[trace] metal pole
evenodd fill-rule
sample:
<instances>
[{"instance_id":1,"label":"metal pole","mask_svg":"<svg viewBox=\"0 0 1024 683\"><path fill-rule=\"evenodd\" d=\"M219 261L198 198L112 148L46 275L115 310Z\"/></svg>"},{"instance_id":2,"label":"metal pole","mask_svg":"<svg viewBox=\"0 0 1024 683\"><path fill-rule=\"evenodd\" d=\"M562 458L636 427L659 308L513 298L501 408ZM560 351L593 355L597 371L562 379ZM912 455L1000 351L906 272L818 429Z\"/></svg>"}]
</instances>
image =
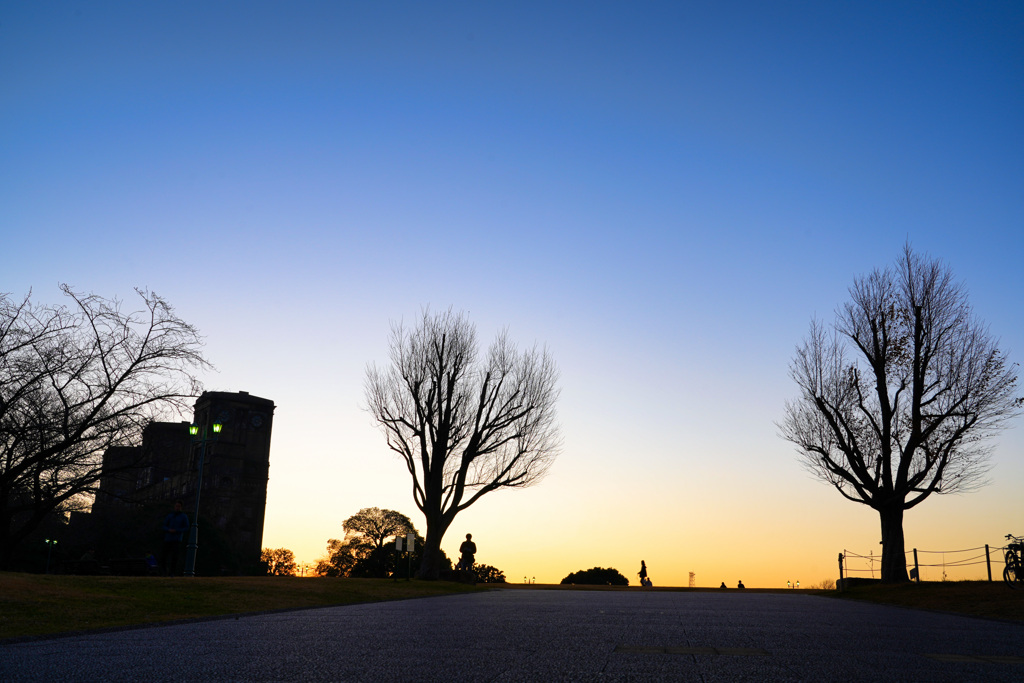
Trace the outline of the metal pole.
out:
<instances>
[{"instance_id":1,"label":"metal pole","mask_svg":"<svg viewBox=\"0 0 1024 683\"><path fill-rule=\"evenodd\" d=\"M988 581L992 583L992 574L991 565L989 544L985 544L986 556L986 561L988 577Z\"/></svg>"},{"instance_id":2,"label":"metal pole","mask_svg":"<svg viewBox=\"0 0 1024 683\"><path fill-rule=\"evenodd\" d=\"M916 548L914 548L913 551L914 556L915 568L916 579L919 584L920 582L920 574L918 560L918 552Z\"/></svg>"},{"instance_id":3,"label":"metal pole","mask_svg":"<svg viewBox=\"0 0 1024 683\"><path fill-rule=\"evenodd\" d=\"M185 566L184 575L194 577L195 573L195 564L198 542L198 519L203 472L206 446L206 441L205 437L201 442L194 510L186 552Z\"/></svg>"},{"instance_id":4,"label":"metal pole","mask_svg":"<svg viewBox=\"0 0 1024 683\"><path fill-rule=\"evenodd\" d=\"M839 574L840 578L839 583L839 589L841 593L844 589L843 586L844 581L843 574L843 567L844 553L839 553L838 557L839 569Z\"/></svg>"}]
</instances>

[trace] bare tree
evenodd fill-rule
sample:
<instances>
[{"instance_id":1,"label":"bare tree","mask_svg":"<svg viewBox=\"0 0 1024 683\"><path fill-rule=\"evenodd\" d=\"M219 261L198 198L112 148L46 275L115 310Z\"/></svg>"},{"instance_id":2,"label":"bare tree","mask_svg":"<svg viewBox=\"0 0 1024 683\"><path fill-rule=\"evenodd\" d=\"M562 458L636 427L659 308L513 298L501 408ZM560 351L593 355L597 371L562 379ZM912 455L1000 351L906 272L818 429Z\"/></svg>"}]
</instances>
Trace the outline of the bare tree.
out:
<instances>
[{"instance_id":1,"label":"bare tree","mask_svg":"<svg viewBox=\"0 0 1024 683\"><path fill-rule=\"evenodd\" d=\"M520 353L503 332L497 337L483 360L478 360L475 327L462 315L449 311L434 316L425 311L418 327L410 331L399 325L392 328L390 368L382 371L373 366L367 370L366 395L369 409L385 436L388 446L402 457L412 478L414 501L426 518L427 532L419 577L438 578L441 563L440 542L457 514L490 492L503 488L522 488L538 482L559 452L560 440L555 419L557 368L549 355L536 349Z\"/></svg>"},{"instance_id":2,"label":"bare tree","mask_svg":"<svg viewBox=\"0 0 1024 683\"><path fill-rule=\"evenodd\" d=\"M880 515L882 546L882 581L907 581L903 515L930 495L968 491L985 484L989 451L988 440L1021 411L1022 399L1016 397L1016 373L985 326L972 315L965 290L945 264L918 256L907 244L894 269L877 270L856 280L850 290L851 300L839 310L831 332L815 320L789 371L801 390L799 399L787 403L781 436L797 445L807 468L849 500L868 505Z\"/></svg>"},{"instance_id":3,"label":"bare tree","mask_svg":"<svg viewBox=\"0 0 1024 683\"><path fill-rule=\"evenodd\" d=\"M122 301L77 293L62 284L69 306L45 306L32 303L29 296L19 302L0 294L0 566L8 566L13 550L50 514L84 505L99 483L103 452L110 447L135 444L147 422L169 413L187 410L186 400L201 392L195 372L209 366L200 351L203 342L195 329L176 316L169 304L152 292L137 290L143 306L137 311L123 311Z\"/></svg>"}]
</instances>

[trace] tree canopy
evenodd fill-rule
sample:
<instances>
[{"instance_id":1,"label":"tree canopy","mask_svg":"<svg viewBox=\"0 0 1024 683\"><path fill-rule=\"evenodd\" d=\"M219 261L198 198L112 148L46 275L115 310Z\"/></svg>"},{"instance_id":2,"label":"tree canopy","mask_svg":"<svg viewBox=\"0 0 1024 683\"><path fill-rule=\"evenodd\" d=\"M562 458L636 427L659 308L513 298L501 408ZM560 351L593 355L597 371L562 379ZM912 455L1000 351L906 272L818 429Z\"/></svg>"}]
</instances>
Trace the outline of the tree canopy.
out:
<instances>
[{"instance_id":1,"label":"tree canopy","mask_svg":"<svg viewBox=\"0 0 1024 683\"><path fill-rule=\"evenodd\" d=\"M491 565L483 564L475 566L474 570L478 583L506 583L506 578L504 572Z\"/></svg>"},{"instance_id":2,"label":"tree canopy","mask_svg":"<svg viewBox=\"0 0 1024 683\"><path fill-rule=\"evenodd\" d=\"M831 329L815 320L789 371L800 390L800 396L787 404L781 435L795 444L808 471L837 489L847 499L870 506L880 514L882 545L882 579L891 582L907 580L902 514L932 495L968 491L985 483L991 437L1021 410L1015 371L984 324L973 315L965 289L942 262L916 255L908 244L895 266L854 279L849 301L837 313Z\"/></svg>"},{"instance_id":3,"label":"tree canopy","mask_svg":"<svg viewBox=\"0 0 1024 683\"><path fill-rule=\"evenodd\" d=\"M629 586L629 580L614 568L607 568L595 567L593 568L579 571L571 573L561 580L560 584L565 585L608 585Z\"/></svg>"},{"instance_id":4,"label":"tree canopy","mask_svg":"<svg viewBox=\"0 0 1024 683\"><path fill-rule=\"evenodd\" d=\"M274 576L295 576L296 570L296 563L294 558L294 554L291 550L284 548L272 549L268 548L264 548L261 553L261 561L266 566L267 574Z\"/></svg>"},{"instance_id":5,"label":"tree canopy","mask_svg":"<svg viewBox=\"0 0 1024 683\"><path fill-rule=\"evenodd\" d=\"M498 489L528 487L541 479L558 453L560 442L554 407L558 396L556 367L550 355L535 348L521 353L503 331L482 358L478 357L475 327L463 316L449 311L434 315L425 311L415 330L393 326L390 348L391 364L387 369L368 368L366 386L368 408L384 434L388 447L402 458L411 477L413 500L426 517L427 529L423 560L419 574L420 578L438 578L441 565L441 540L457 514L487 494Z\"/></svg>"},{"instance_id":6,"label":"tree canopy","mask_svg":"<svg viewBox=\"0 0 1024 683\"><path fill-rule=\"evenodd\" d=\"M418 559L419 550L423 545L423 540L407 516L399 512L374 507L363 509L346 519L343 525L345 540L329 539L327 549L327 556L318 562L317 573L323 576L382 578L387 576L396 569L396 559L393 544L396 537L404 538L410 533L415 534L416 546L415 552Z\"/></svg>"},{"instance_id":7,"label":"tree canopy","mask_svg":"<svg viewBox=\"0 0 1024 683\"><path fill-rule=\"evenodd\" d=\"M168 302L151 292L137 289L139 308L127 309L122 301L77 292L65 284L61 288L69 303L65 306L35 304L28 295L20 302L0 293L0 566L7 566L17 545L52 513L84 508L99 484L103 452L112 447L138 444L142 430L151 420L188 411L187 400L202 393L197 374L210 366L201 353L202 340L197 330L177 316Z\"/></svg>"}]
</instances>

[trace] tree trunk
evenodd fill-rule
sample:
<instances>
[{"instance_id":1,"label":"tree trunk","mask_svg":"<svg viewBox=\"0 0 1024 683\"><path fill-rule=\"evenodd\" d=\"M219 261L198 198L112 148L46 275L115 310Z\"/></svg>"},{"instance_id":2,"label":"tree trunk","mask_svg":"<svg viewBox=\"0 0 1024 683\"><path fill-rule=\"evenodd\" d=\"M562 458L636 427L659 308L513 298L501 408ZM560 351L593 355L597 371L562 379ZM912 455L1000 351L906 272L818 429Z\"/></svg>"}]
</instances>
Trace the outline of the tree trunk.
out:
<instances>
[{"instance_id":1,"label":"tree trunk","mask_svg":"<svg viewBox=\"0 0 1024 683\"><path fill-rule=\"evenodd\" d=\"M433 521L428 518L426 535L422 555L422 559L417 578L428 580L436 580L440 578L441 562L442 558L440 545L447 527L441 520Z\"/></svg>"},{"instance_id":2,"label":"tree trunk","mask_svg":"<svg viewBox=\"0 0 1024 683\"><path fill-rule=\"evenodd\" d=\"M882 556L881 579L882 583L900 583L909 581L906 565L905 544L903 528L903 520L904 510L902 500L895 503L878 509L880 517L882 537Z\"/></svg>"}]
</instances>

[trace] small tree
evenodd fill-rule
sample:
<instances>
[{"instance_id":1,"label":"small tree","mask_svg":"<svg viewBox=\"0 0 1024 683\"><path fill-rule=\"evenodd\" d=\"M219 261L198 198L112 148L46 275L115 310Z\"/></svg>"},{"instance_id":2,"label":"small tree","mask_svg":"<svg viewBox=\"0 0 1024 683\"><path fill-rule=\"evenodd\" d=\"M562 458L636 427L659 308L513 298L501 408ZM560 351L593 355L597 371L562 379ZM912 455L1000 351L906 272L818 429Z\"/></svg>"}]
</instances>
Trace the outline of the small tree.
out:
<instances>
[{"instance_id":1,"label":"small tree","mask_svg":"<svg viewBox=\"0 0 1024 683\"><path fill-rule=\"evenodd\" d=\"M986 441L1020 411L1021 399L1016 397L1016 375L985 326L972 315L965 291L945 265L915 255L908 244L894 269L879 270L856 280L850 290L851 300L838 313L831 333L815 320L790 369L801 393L798 400L788 403L781 427L782 436L796 445L807 468L846 498L877 510L881 524L882 556L881 579L886 582L907 581L903 513L932 495L968 491L984 484L988 452Z\"/></svg>"},{"instance_id":2,"label":"small tree","mask_svg":"<svg viewBox=\"0 0 1024 683\"><path fill-rule=\"evenodd\" d=\"M479 583L506 583L506 578L503 572L495 567L486 564L482 565L477 565L474 569Z\"/></svg>"},{"instance_id":3,"label":"small tree","mask_svg":"<svg viewBox=\"0 0 1024 683\"><path fill-rule=\"evenodd\" d=\"M401 456L411 477L414 501L427 520L426 540L419 577L438 579L442 562L441 541L456 515L486 494L502 488L522 488L538 482L555 458L560 444L555 419L557 370L549 354L535 350L520 353L502 332L482 360L478 360L475 328L462 316L449 311L435 316L424 312L418 328L409 332L399 325L393 328L391 342L391 367L384 372L373 367L367 370L366 395L369 410L385 435L388 447Z\"/></svg>"},{"instance_id":4,"label":"small tree","mask_svg":"<svg viewBox=\"0 0 1024 683\"><path fill-rule=\"evenodd\" d=\"M590 569L574 572L562 579L561 584L566 585L610 585L629 586L629 580L614 568L607 568L595 567Z\"/></svg>"},{"instance_id":5,"label":"small tree","mask_svg":"<svg viewBox=\"0 0 1024 683\"><path fill-rule=\"evenodd\" d=\"M293 552L285 548L272 549L268 548L264 548L261 553L261 561L267 566L267 574L274 576L295 576L296 570L296 564Z\"/></svg>"},{"instance_id":6,"label":"small tree","mask_svg":"<svg viewBox=\"0 0 1024 683\"><path fill-rule=\"evenodd\" d=\"M70 302L68 306L45 306L32 303L28 296L19 303L0 293L0 567L7 567L17 546L49 515L87 507L101 477L102 454L110 447L137 444L144 426L154 419L188 411L187 401L201 392L197 371L210 367L200 352L202 341L196 329L179 318L168 303L154 293L136 289L141 303L140 310L126 310L120 300L80 294L63 284L62 291Z\"/></svg>"},{"instance_id":7,"label":"small tree","mask_svg":"<svg viewBox=\"0 0 1024 683\"><path fill-rule=\"evenodd\" d=\"M392 546L396 537L404 537L411 533L415 534L417 550L422 547L423 541L407 516L397 511L375 508L363 508L343 522L343 528L346 532L344 540L332 539L328 541L327 556L318 563L317 573L324 576L369 577L384 577L394 570L394 554Z\"/></svg>"},{"instance_id":8,"label":"small tree","mask_svg":"<svg viewBox=\"0 0 1024 683\"><path fill-rule=\"evenodd\" d=\"M318 560L315 571L318 576L333 577L348 577L358 558L358 553L363 546L356 548L350 545L346 547L345 541L337 539L329 539L327 545L326 556Z\"/></svg>"}]
</instances>

